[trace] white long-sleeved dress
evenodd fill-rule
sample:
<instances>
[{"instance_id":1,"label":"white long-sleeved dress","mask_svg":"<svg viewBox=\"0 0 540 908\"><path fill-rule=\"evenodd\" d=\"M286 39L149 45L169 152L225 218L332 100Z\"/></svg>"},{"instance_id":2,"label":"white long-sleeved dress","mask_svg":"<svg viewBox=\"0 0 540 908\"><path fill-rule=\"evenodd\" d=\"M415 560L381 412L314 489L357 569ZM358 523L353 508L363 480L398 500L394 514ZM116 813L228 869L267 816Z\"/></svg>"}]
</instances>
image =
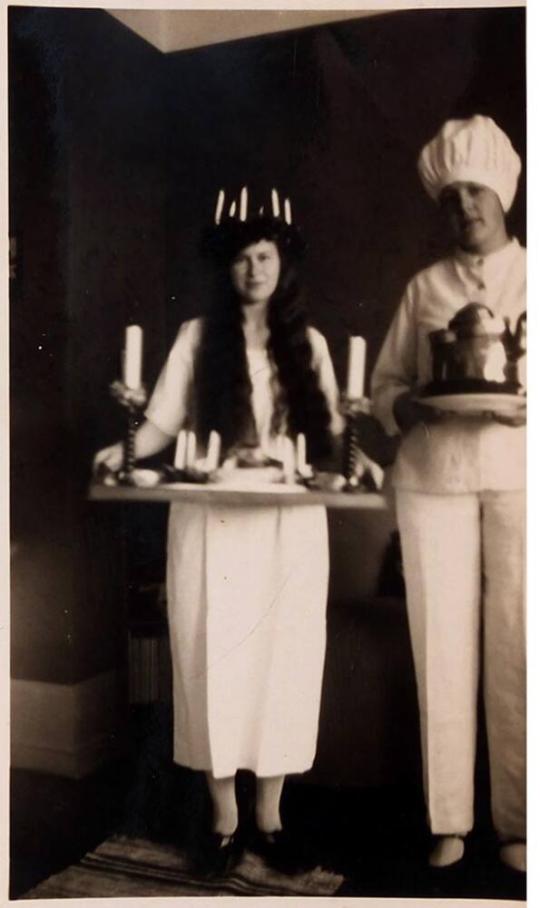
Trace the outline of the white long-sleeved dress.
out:
<instances>
[{"instance_id":1,"label":"white long-sleeved dress","mask_svg":"<svg viewBox=\"0 0 540 908\"><path fill-rule=\"evenodd\" d=\"M209 770L217 778L231 777L241 767L263 777L306 771L312 764L316 747L325 644L328 555L326 512L322 506L261 506L238 507L172 503L169 520L167 572L168 611L173 668L174 758L177 763L199 770ZM194 361L203 323L198 319L183 324L156 385L146 413L148 419L168 435L175 436L187 419L192 400ZM271 430L276 373L265 349L248 350L247 357L252 389L251 402L260 445L269 454L276 453ZM313 352L313 364L332 413L332 431L341 430L336 382L326 342L320 333L310 327L308 334Z\"/></svg>"}]
</instances>

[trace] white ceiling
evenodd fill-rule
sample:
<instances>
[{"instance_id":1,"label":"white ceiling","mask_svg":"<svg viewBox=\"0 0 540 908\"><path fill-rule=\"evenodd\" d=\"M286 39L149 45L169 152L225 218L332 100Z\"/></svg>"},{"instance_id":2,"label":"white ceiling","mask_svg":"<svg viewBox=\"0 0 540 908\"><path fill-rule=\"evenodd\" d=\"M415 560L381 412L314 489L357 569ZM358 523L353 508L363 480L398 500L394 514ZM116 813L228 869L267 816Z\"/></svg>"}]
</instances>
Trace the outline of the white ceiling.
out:
<instances>
[{"instance_id":1,"label":"white ceiling","mask_svg":"<svg viewBox=\"0 0 540 908\"><path fill-rule=\"evenodd\" d=\"M380 14L376 11L357 10L353 11L309 10L240 10L236 9L206 10L164 10L140 9L136 10L107 10L111 15L162 52L167 53L259 35Z\"/></svg>"}]
</instances>

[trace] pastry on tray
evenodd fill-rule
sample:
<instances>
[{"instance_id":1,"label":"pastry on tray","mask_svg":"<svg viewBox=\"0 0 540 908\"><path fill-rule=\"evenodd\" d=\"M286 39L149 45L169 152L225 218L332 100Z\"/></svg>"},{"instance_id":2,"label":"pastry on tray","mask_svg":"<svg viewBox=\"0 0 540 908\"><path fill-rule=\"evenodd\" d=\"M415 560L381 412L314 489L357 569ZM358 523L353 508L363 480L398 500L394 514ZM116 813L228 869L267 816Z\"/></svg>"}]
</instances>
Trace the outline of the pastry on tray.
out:
<instances>
[{"instance_id":1,"label":"pastry on tray","mask_svg":"<svg viewBox=\"0 0 540 908\"><path fill-rule=\"evenodd\" d=\"M151 488L156 486L163 480L163 471L161 470L139 468L135 467L128 475L123 468L118 471L113 471L101 463L95 472L95 480L109 487L126 484L126 480L129 478L129 484L141 488Z\"/></svg>"},{"instance_id":2,"label":"pastry on tray","mask_svg":"<svg viewBox=\"0 0 540 908\"><path fill-rule=\"evenodd\" d=\"M285 474L282 463L269 457L258 447L243 447L238 449L229 457L223 463L220 467L211 474L210 481L221 486L233 486L264 487L271 485L282 484L286 482Z\"/></svg>"},{"instance_id":3,"label":"pastry on tray","mask_svg":"<svg viewBox=\"0 0 540 908\"><path fill-rule=\"evenodd\" d=\"M209 479L209 473L196 464L190 467L177 468L172 465L166 464L162 470L162 478L165 483L181 483L206 484Z\"/></svg>"},{"instance_id":4,"label":"pastry on tray","mask_svg":"<svg viewBox=\"0 0 540 908\"><path fill-rule=\"evenodd\" d=\"M163 479L165 483L182 483L230 486L266 487L270 485L283 484L285 480L283 465L278 461L268 457L259 448L245 447L238 449L222 463L220 467L211 471L206 470L206 462L204 458L197 460L193 466L180 469L167 465L163 468Z\"/></svg>"}]
</instances>

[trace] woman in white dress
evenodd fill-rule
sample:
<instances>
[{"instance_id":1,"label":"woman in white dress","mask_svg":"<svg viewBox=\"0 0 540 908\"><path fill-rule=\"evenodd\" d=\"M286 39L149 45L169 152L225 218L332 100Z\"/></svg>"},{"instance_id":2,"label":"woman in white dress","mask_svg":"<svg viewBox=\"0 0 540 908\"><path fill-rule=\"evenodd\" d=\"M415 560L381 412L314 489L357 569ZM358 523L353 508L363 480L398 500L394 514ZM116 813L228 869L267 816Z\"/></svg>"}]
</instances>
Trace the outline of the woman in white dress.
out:
<instances>
[{"instance_id":1,"label":"woman in white dress","mask_svg":"<svg viewBox=\"0 0 540 908\"><path fill-rule=\"evenodd\" d=\"M170 508L167 577L168 610L173 667L174 762L206 773L213 806L213 828L206 854L208 872L229 870L239 853L235 774L241 768L256 774L255 818L261 843L268 856L282 852L285 838L280 815L280 798L286 774L306 772L312 765L316 747L325 644L328 555L326 512L322 506L233 507L175 503ZM316 461L331 454L334 438L342 429L335 378L326 342L320 333L308 325L301 302L296 272L304 247L296 228L275 217L260 216L242 221L229 217L207 233L202 244L216 278L215 306L207 317L183 323L163 368L136 439L136 458L148 457L169 445L181 428L193 428L203 448L211 430L220 432L225 456L243 446L257 446L265 456L279 458L279 436L305 433L309 460ZM122 457L121 445L115 445L98 453L95 462L118 470Z\"/></svg>"}]
</instances>

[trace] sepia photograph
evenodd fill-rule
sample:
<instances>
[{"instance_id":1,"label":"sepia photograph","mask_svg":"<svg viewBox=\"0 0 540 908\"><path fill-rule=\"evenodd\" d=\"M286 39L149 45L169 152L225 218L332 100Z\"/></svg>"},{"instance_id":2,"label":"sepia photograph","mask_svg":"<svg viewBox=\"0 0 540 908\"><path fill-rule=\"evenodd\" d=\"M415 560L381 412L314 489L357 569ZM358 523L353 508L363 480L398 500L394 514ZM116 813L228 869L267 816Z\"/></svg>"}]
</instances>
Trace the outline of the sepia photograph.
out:
<instances>
[{"instance_id":1,"label":"sepia photograph","mask_svg":"<svg viewBox=\"0 0 540 908\"><path fill-rule=\"evenodd\" d=\"M6 6L8 155L6 252L9 332L9 711L7 888L8 902L182 900L201 897L325 899L369 905L523 905L527 898L526 688L527 160L526 10L524 3L327 3L273 8L271 4L146 5L28 4Z\"/></svg>"}]
</instances>

